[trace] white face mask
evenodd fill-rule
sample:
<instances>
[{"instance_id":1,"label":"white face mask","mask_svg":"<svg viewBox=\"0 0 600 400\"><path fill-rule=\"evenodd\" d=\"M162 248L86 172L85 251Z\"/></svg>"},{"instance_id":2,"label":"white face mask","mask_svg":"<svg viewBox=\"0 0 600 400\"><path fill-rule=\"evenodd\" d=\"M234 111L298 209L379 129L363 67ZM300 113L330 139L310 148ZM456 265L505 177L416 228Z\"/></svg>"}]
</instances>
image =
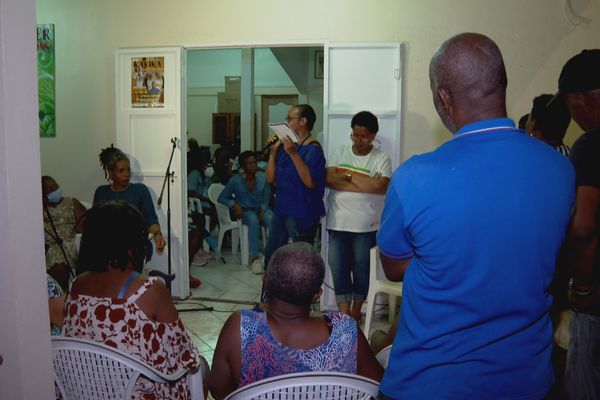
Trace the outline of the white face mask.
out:
<instances>
[{"instance_id":1,"label":"white face mask","mask_svg":"<svg viewBox=\"0 0 600 400\"><path fill-rule=\"evenodd\" d=\"M206 177L212 177L214 174L214 170L212 166L210 166L205 169L204 173Z\"/></svg>"},{"instance_id":2,"label":"white face mask","mask_svg":"<svg viewBox=\"0 0 600 400\"><path fill-rule=\"evenodd\" d=\"M49 202L55 204L59 203L63 196L62 190L60 187L54 191L50 193L46 196Z\"/></svg>"}]
</instances>

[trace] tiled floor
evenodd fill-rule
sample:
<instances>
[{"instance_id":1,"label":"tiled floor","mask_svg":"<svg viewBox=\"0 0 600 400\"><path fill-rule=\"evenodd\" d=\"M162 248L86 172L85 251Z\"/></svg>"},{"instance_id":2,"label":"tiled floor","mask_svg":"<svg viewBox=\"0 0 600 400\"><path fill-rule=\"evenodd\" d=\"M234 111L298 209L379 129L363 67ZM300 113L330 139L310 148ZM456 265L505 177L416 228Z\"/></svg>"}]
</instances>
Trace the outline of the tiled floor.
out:
<instances>
[{"instance_id":1,"label":"tiled floor","mask_svg":"<svg viewBox=\"0 0 600 400\"><path fill-rule=\"evenodd\" d=\"M198 266L192 265L191 271L192 275L201 279L202 285L196 289L192 289L192 298L175 304L178 310L186 328L202 356L204 356L211 366L214 351L221 328L232 312L246 308L252 308L259 300L262 283L262 275L251 274L249 268L241 265L239 252L236 254L223 254L228 263L224 264L215 260L210 260L206 266ZM389 326L386 319L375 319L372 324L374 329L385 328ZM213 307L213 311L184 311L182 310L203 307Z\"/></svg>"},{"instance_id":2,"label":"tiled floor","mask_svg":"<svg viewBox=\"0 0 600 400\"><path fill-rule=\"evenodd\" d=\"M191 270L192 275L201 279L202 284L199 288L191 290L192 298L175 304L178 310L186 328L200 352L207 360L210 366L219 334L223 325L232 312L245 308L251 308L258 302L262 285L262 275L251 274L249 268L241 265L239 252L235 254L224 254L226 265L213 259L205 266L192 265ZM201 308L203 307L212 307L213 311L182 311L186 309Z\"/></svg>"}]
</instances>

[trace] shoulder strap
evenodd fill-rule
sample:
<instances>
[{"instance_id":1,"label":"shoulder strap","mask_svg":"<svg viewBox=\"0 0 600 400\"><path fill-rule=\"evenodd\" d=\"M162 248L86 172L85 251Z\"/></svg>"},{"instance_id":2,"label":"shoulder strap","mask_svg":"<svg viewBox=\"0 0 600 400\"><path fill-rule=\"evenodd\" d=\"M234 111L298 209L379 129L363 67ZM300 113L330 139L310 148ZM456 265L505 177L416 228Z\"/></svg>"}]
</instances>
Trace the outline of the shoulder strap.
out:
<instances>
[{"instance_id":1,"label":"shoulder strap","mask_svg":"<svg viewBox=\"0 0 600 400\"><path fill-rule=\"evenodd\" d=\"M140 274L136 271L133 271L129 276L122 286L117 296L118 299L122 299L125 295L130 286L134 280Z\"/></svg>"},{"instance_id":2,"label":"shoulder strap","mask_svg":"<svg viewBox=\"0 0 600 400\"><path fill-rule=\"evenodd\" d=\"M156 277L148 277L144 283L134 294L127 298L127 302L131 303L137 301L137 299L143 295L154 283L158 278Z\"/></svg>"}]
</instances>

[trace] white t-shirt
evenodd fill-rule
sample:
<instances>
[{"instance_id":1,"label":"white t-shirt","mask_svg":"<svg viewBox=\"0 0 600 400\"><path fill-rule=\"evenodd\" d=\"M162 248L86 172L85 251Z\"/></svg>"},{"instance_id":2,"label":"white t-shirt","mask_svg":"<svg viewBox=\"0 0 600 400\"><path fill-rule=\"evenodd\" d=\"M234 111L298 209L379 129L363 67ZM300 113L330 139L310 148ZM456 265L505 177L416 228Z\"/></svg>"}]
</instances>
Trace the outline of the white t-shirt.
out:
<instances>
[{"instance_id":1,"label":"white t-shirt","mask_svg":"<svg viewBox=\"0 0 600 400\"><path fill-rule=\"evenodd\" d=\"M329 189L327 219L327 229L351 232L371 232L379 229L382 210L384 205L385 195L344 191ZM355 155L352 150L352 145L337 147L329 158L327 166L350 171L354 174L364 174L371 177L378 173L383 177L391 177L392 169L389 155L378 149L373 148L369 154L363 156Z\"/></svg>"}]
</instances>

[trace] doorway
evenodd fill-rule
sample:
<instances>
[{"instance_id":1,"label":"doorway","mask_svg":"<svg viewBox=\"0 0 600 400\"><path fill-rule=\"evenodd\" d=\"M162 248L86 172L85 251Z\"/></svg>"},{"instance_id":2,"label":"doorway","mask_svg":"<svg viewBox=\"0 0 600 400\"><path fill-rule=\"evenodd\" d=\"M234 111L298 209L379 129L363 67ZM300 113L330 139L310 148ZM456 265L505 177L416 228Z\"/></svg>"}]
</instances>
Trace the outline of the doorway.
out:
<instances>
[{"instance_id":1,"label":"doorway","mask_svg":"<svg viewBox=\"0 0 600 400\"><path fill-rule=\"evenodd\" d=\"M233 173L240 171L236 159L241 150L261 150L268 134L267 122L283 122L288 110L293 104L304 103L311 104L317 113L317 122L313 132L323 132L323 75L315 76L315 55L322 54L323 46L306 47L273 47L186 49L186 118L188 138L194 138L200 146L208 146L212 155L220 146L229 148L232 160ZM261 285L255 285L254 292L247 286L255 284L253 277L246 274L248 268L241 266L240 252L233 254L228 243L223 250L227 264L223 266L212 260L204 267L191 267L192 274L202 280L201 288L193 290L193 296L223 302L233 300L251 302L256 301ZM241 126L249 121L250 129L244 130ZM235 283L239 287L234 291L231 286ZM213 230L213 237L217 236L217 230ZM260 244L259 251L264 247Z\"/></svg>"}]
</instances>

